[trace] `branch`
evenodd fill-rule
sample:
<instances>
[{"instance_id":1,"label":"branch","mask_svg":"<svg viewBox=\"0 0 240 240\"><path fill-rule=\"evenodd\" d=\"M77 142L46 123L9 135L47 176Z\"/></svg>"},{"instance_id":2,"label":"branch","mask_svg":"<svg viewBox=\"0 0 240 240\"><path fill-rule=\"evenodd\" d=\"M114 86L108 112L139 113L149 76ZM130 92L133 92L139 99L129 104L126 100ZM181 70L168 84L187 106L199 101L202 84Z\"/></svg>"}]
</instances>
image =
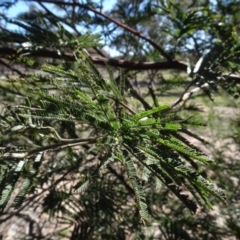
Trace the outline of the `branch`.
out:
<instances>
[{"instance_id":1,"label":"branch","mask_svg":"<svg viewBox=\"0 0 240 240\"><path fill-rule=\"evenodd\" d=\"M187 64L184 62L177 61L173 61L169 62L170 61L164 62L134 62L130 61L120 60L113 58L92 57L91 57L90 55L91 61L95 64L103 65L107 64L111 66L116 67L124 68L130 70L168 70L173 69L186 71L187 69Z\"/></svg>"},{"instance_id":2,"label":"branch","mask_svg":"<svg viewBox=\"0 0 240 240\"><path fill-rule=\"evenodd\" d=\"M169 61L165 62L136 62L121 60L114 58L96 57L88 55L92 62L97 65L101 65L106 66L106 64L113 67L117 67L129 70L178 70L187 71L187 63L180 61L175 60L170 62ZM36 57L40 57L58 59L62 59L64 58L69 61L75 61L74 54L69 52L61 53L61 55L56 51L49 49L41 49L36 51L22 50L20 54ZM20 55L15 49L7 47L0 47L0 57L14 57ZM240 84L240 76L235 74L225 73L221 76L227 79L235 80L236 84ZM212 70L211 73L215 73Z\"/></svg>"},{"instance_id":3,"label":"branch","mask_svg":"<svg viewBox=\"0 0 240 240\"><path fill-rule=\"evenodd\" d=\"M206 83L202 85L191 90L192 91L187 92L188 88L185 91L180 98L175 101L171 106L171 109L175 107L180 103L185 101L189 99L192 95L197 94L201 90L205 88L209 88L209 84L207 83ZM191 86L190 84L189 87Z\"/></svg>"},{"instance_id":4,"label":"branch","mask_svg":"<svg viewBox=\"0 0 240 240\"><path fill-rule=\"evenodd\" d=\"M17 73L18 75L23 76L25 75L20 71L17 69L13 67L12 67L2 59L0 59L0 64L6 67L7 68L8 68L12 71Z\"/></svg>"},{"instance_id":5,"label":"branch","mask_svg":"<svg viewBox=\"0 0 240 240\"><path fill-rule=\"evenodd\" d=\"M63 149L63 148L76 146L84 144L91 144L96 143L101 139L107 136L99 136L101 137L92 138L80 139L82 138L74 139L64 139L65 141L62 140L60 143L53 144L37 148L28 150L23 152L15 151L14 153L14 150L9 152L3 153L1 156L1 158L6 159L21 159L25 158L30 157L39 153L39 152L43 152L51 150L52 151L58 150L59 149ZM3 152L5 148L0 148L0 150L3 150Z\"/></svg>"},{"instance_id":6,"label":"branch","mask_svg":"<svg viewBox=\"0 0 240 240\"><path fill-rule=\"evenodd\" d=\"M157 50L161 53L161 55L165 57L169 62L173 61L172 57L168 54L157 44L149 38L143 35L143 34L136 30L126 25L107 15L102 12L98 11L95 9L84 4L82 4L74 2L75 3L61 1L51 0L27 0L25 1L30 2L35 1L33 2L49 3L62 5L69 6L77 6L81 8L85 9L103 17L108 20L114 23L118 26L130 32L136 36L139 37L149 43Z\"/></svg>"},{"instance_id":7,"label":"branch","mask_svg":"<svg viewBox=\"0 0 240 240\"><path fill-rule=\"evenodd\" d=\"M116 58L111 58L99 57L89 56L91 60L94 64L100 65L104 65L104 67L107 63L109 66L116 67L124 68L130 70L164 70L173 69L186 71L187 67L187 63L178 61L156 62L136 62L114 59ZM39 50L33 51L25 50L21 51L21 55L22 54L35 57L43 57L47 58L60 59L64 58L67 60L71 61L75 61L75 58L73 54L69 52L66 52L61 55L56 51L49 49L41 49ZM0 47L0 56L2 57L11 56L11 57L19 55L15 49L6 47L2 47L1 49Z\"/></svg>"}]
</instances>

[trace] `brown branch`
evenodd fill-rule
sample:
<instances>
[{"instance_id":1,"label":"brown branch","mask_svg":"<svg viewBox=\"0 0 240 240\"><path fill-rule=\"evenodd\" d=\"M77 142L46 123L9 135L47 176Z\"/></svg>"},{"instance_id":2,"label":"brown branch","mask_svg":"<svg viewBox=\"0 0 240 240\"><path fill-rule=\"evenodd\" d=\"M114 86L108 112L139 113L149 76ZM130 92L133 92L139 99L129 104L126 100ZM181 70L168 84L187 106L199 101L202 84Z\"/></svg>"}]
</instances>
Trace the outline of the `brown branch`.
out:
<instances>
[{"instance_id":1,"label":"brown branch","mask_svg":"<svg viewBox=\"0 0 240 240\"><path fill-rule=\"evenodd\" d=\"M113 58L96 57L89 55L89 57L94 64L106 66L106 64L113 67L117 67L129 70L178 70L187 71L187 63L182 61L162 62L136 62L121 60ZM75 61L75 58L73 54L69 52L62 53L60 56L57 51L50 49L41 49L36 51L22 50L20 54L27 54L28 56L39 57L49 58L56 59L65 59L69 61ZM15 49L7 47L0 47L0 57L15 57L19 55ZM226 73L221 76L226 77L226 79L234 80L238 84L240 84L240 75ZM214 73L213 71L210 72Z\"/></svg>"},{"instance_id":2,"label":"brown branch","mask_svg":"<svg viewBox=\"0 0 240 240\"><path fill-rule=\"evenodd\" d=\"M136 62L114 59L116 58L109 58L99 57L89 56L91 60L94 64L101 65L105 65L107 64L113 67L117 67L124 68L130 70L161 70L176 69L186 71L187 67L187 63L178 61L166 62ZM29 52L29 50L24 50L20 53L25 55L25 52L28 56L39 57L58 59L60 59L64 58L67 60L71 61L75 61L75 58L73 54L69 52L66 52L61 55L56 51L49 49L42 49L38 50ZM12 48L5 47L1 47L3 48L0 48L0 56L2 57L11 56L13 57L18 55L16 50Z\"/></svg>"},{"instance_id":3,"label":"brown branch","mask_svg":"<svg viewBox=\"0 0 240 240\"><path fill-rule=\"evenodd\" d=\"M127 25L122 23L111 17L107 15L102 12L98 11L95 9L84 4L82 4L74 2L75 3L61 1L53 0L25 0L28 2L34 2L49 3L62 5L69 6L77 6L81 8L85 9L103 17L108 20L114 23L118 26L130 32L136 36L139 37L149 43L157 50L161 53L161 55L165 57L169 62L173 61L172 57L168 54L157 44L152 40L141 33L135 29L132 28Z\"/></svg>"},{"instance_id":4,"label":"brown branch","mask_svg":"<svg viewBox=\"0 0 240 240\"><path fill-rule=\"evenodd\" d=\"M183 62L178 61L174 61L170 62L169 61L165 62L136 62L121 60L113 58L92 57L90 57L94 64L104 65L107 64L111 66L116 67L124 68L130 70L162 70L175 69L182 70L186 71L187 67L187 64Z\"/></svg>"}]
</instances>

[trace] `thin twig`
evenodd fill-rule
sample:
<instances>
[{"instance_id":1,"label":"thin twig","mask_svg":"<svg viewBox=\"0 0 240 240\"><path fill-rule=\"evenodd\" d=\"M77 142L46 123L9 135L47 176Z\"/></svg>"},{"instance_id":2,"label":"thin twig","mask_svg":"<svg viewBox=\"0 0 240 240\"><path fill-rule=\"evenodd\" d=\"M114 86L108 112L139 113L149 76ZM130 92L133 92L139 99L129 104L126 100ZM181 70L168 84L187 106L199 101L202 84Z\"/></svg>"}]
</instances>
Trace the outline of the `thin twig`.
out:
<instances>
[{"instance_id":1,"label":"thin twig","mask_svg":"<svg viewBox=\"0 0 240 240\"><path fill-rule=\"evenodd\" d=\"M90 144L98 142L100 139L105 137L108 135L103 135L105 136L102 136L94 138L90 138L66 139L61 139L63 140L59 143L41 147L33 149L29 149L28 151L22 152L17 152L11 151L7 153L3 153L1 156L2 158L7 159L21 159L25 158L30 157L40 152L42 152L50 150L54 151L60 148L72 147L77 145L86 144Z\"/></svg>"},{"instance_id":2,"label":"thin twig","mask_svg":"<svg viewBox=\"0 0 240 240\"><path fill-rule=\"evenodd\" d=\"M2 59L0 59L0 64L6 67L7 68L8 68L12 71L17 73L17 74L21 76L25 76L25 74L24 74L19 70L11 66Z\"/></svg>"},{"instance_id":3,"label":"thin twig","mask_svg":"<svg viewBox=\"0 0 240 240\"><path fill-rule=\"evenodd\" d=\"M199 87L194 88L194 89L189 92L185 91L184 94L171 105L171 109L175 107L180 103L187 100L194 94L198 93L201 89L206 88L210 87L209 86L209 85L210 84L206 83L204 84ZM190 86L189 85L187 89L189 89Z\"/></svg>"}]
</instances>

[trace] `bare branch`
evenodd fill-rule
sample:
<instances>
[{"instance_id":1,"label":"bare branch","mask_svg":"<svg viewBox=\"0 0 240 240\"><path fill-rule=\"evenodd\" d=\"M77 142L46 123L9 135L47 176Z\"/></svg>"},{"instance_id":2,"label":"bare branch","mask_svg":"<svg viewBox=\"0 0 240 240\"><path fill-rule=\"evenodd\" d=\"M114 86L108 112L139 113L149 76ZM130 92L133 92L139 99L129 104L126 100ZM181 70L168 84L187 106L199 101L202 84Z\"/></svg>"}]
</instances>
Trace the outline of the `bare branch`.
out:
<instances>
[{"instance_id":1,"label":"bare branch","mask_svg":"<svg viewBox=\"0 0 240 240\"><path fill-rule=\"evenodd\" d=\"M192 91L187 92L187 89L184 93L184 94L171 105L171 109L177 106L178 104L187 100L193 95L198 93L201 90L205 88L209 88L209 84L207 83L206 83L202 85L191 90Z\"/></svg>"},{"instance_id":2,"label":"bare branch","mask_svg":"<svg viewBox=\"0 0 240 240\"><path fill-rule=\"evenodd\" d=\"M182 61L162 62L135 62L116 59L114 58L96 57L89 55L89 57L94 64L101 65L105 66L106 64L110 66L115 67L121 68L129 70L178 70L187 71L187 63ZM25 54L29 56L38 57L50 58L55 59L65 59L69 61L75 61L74 53L68 52L64 52L60 56L58 52L51 49L40 49L35 51L23 50L21 54ZM15 50L16 49L5 47L0 48L0 57L14 57L20 54ZM240 84L240 76L235 74L227 73L223 73L221 77L226 78L226 81L231 80L235 81L236 84ZM208 70L212 73L215 71Z\"/></svg>"},{"instance_id":3,"label":"bare branch","mask_svg":"<svg viewBox=\"0 0 240 240\"><path fill-rule=\"evenodd\" d=\"M173 69L186 71L187 67L187 63L178 61L166 62L136 62L114 59L116 58L109 58L99 57L89 56L91 60L94 64L102 65L106 65L107 64L113 67L117 67L124 68L130 70L164 70ZM20 53L25 54L29 55L27 56L40 57L51 58L56 59L60 59L64 58L67 60L71 61L75 61L75 58L73 54L69 52L66 52L61 55L56 51L49 49L42 49L38 50L29 52L29 50L24 50ZM0 47L0 56L3 56L2 57L18 55L17 51L15 49L6 47L2 47L1 49Z\"/></svg>"},{"instance_id":4,"label":"bare branch","mask_svg":"<svg viewBox=\"0 0 240 240\"><path fill-rule=\"evenodd\" d=\"M25 75L20 71L17 69L13 67L12 67L2 59L0 59L0 65L6 66L5 67L10 69L12 71L17 73L18 75L23 76Z\"/></svg>"},{"instance_id":5,"label":"bare branch","mask_svg":"<svg viewBox=\"0 0 240 240\"><path fill-rule=\"evenodd\" d=\"M25 158L30 157L40 152L53 151L64 148L76 146L84 144L92 144L97 142L102 138L107 136L99 136L101 137L92 138L80 139L82 138L74 139L63 139L58 143L41 147L34 149L30 149L24 152L17 152L12 151L4 153L0 156L4 159L21 159ZM2 150L4 150L4 148L0 148Z\"/></svg>"}]
</instances>

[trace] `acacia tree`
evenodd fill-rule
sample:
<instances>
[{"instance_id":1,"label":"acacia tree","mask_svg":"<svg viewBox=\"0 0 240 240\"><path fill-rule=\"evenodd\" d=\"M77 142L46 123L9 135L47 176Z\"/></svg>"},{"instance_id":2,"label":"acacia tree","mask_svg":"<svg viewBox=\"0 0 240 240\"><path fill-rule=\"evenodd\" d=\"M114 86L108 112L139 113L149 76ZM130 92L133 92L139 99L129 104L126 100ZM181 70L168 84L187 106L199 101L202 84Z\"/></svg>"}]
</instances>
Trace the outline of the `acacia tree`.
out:
<instances>
[{"instance_id":1,"label":"acacia tree","mask_svg":"<svg viewBox=\"0 0 240 240\"><path fill-rule=\"evenodd\" d=\"M2 222L13 216L20 216L27 209L36 209L38 220L28 219L33 227L29 229L28 237L57 238L67 236L71 239L146 239L148 231L143 228L142 222L151 228L157 223L162 239L197 239L201 238L214 239L227 236L231 233L210 224L213 218L204 211L205 207L212 208L211 200L213 196L226 204L226 194L207 177L213 159L188 141L190 136L204 142L199 135L189 130L193 127L205 124L191 117L185 118L181 117L180 112L185 107L185 102L196 93L202 91L211 99L211 93L221 87L234 97L238 97L239 31L237 15L238 10L235 2L224 3L219 1L215 4L204 1L120 1L107 13L102 12L102 2L85 1L87 2L39 0L30 2L35 4L31 12L20 14L17 19L9 19L6 14L2 14L0 63L14 72L19 76L7 76L7 80L1 80L2 100L5 104L1 116L2 133L1 152L1 200ZM43 213L48 213L58 225L57 230L48 237L46 229L40 220ZM179 97L167 104L161 104L161 97L172 86L181 86ZM103 45L117 49L119 56L113 59L101 50ZM173 73L167 81L159 72L164 70L177 70L177 76ZM195 220L189 213L196 213L197 206L201 206L202 211ZM10 22L21 29L15 32L7 27ZM13 3L6 1L0 6L4 9L10 8ZM231 224L236 234L238 227L233 220ZM18 65L26 67L29 72L22 72ZM181 77L180 71L189 73ZM199 221L202 225L199 231ZM190 63L184 62L188 58Z\"/></svg>"}]
</instances>

